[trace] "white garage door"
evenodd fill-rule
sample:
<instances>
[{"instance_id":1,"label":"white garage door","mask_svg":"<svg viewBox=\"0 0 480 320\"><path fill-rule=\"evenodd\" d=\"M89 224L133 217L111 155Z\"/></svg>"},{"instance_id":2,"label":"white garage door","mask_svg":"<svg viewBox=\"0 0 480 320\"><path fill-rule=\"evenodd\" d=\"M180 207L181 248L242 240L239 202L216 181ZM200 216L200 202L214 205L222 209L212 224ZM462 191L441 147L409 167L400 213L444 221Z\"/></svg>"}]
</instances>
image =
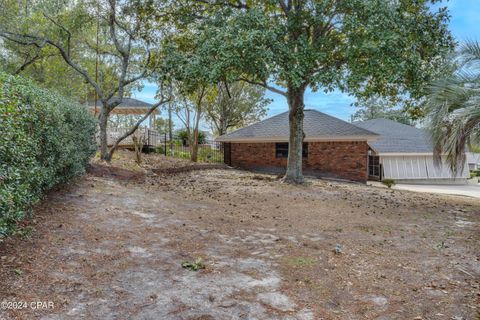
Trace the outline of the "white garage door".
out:
<instances>
[{"instance_id":1,"label":"white garage door","mask_svg":"<svg viewBox=\"0 0 480 320\"><path fill-rule=\"evenodd\" d=\"M443 163L441 166L435 166L433 159L433 157L426 157L426 162L429 178L455 178L453 177L461 178L465 178L469 176L468 167L468 165L464 164L463 172L458 172L456 176L454 176L449 167L449 166Z\"/></svg>"},{"instance_id":2,"label":"white garage door","mask_svg":"<svg viewBox=\"0 0 480 320\"><path fill-rule=\"evenodd\" d=\"M439 167L434 166L433 156L385 156L380 158L383 168L383 177L391 179L438 179L453 178L453 175L447 165L443 164ZM464 178L468 176L468 167L465 166L464 171L458 174L457 177L462 177Z\"/></svg>"},{"instance_id":3,"label":"white garage door","mask_svg":"<svg viewBox=\"0 0 480 320\"><path fill-rule=\"evenodd\" d=\"M381 161L383 168L383 177L391 179L428 179L427 169L425 163L425 157L420 156L416 157L395 156L393 157L381 157Z\"/></svg>"}]
</instances>

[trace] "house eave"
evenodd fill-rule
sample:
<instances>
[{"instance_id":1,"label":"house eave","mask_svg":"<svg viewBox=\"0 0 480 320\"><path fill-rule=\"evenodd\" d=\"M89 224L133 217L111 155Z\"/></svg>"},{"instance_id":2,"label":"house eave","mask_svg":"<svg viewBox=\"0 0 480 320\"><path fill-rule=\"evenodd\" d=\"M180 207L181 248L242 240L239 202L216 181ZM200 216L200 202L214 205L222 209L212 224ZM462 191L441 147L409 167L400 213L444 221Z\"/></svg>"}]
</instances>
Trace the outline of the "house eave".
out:
<instances>
[{"instance_id":1,"label":"house eave","mask_svg":"<svg viewBox=\"0 0 480 320\"><path fill-rule=\"evenodd\" d=\"M235 138L223 137L219 137L214 140L218 142L239 143L267 143L286 142L290 141L288 137L262 137L254 138L256 137L246 138ZM310 137L306 137L303 142L315 142L338 141L374 141L379 139L379 136L355 136L332 136Z\"/></svg>"},{"instance_id":2,"label":"house eave","mask_svg":"<svg viewBox=\"0 0 480 320\"><path fill-rule=\"evenodd\" d=\"M433 156L433 152L428 153L428 152L419 153L409 152L397 152L393 153L377 152L377 155L380 156L387 157L392 156Z\"/></svg>"}]
</instances>

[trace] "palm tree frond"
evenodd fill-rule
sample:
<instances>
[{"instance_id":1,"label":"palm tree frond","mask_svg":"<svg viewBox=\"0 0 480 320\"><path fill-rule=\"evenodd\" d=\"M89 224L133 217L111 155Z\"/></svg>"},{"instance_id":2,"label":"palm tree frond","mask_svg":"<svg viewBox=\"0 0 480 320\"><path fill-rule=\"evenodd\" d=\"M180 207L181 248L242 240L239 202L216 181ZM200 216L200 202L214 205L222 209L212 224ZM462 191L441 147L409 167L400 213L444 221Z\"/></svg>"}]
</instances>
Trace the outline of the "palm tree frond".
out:
<instances>
[{"instance_id":1,"label":"palm tree frond","mask_svg":"<svg viewBox=\"0 0 480 320\"><path fill-rule=\"evenodd\" d=\"M460 54L459 58L463 65L470 65L474 67L478 67L480 64L480 43L476 41L466 41L461 47L459 52Z\"/></svg>"},{"instance_id":2,"label":"palm tree frond","mask_svg":"<svg viewBox=\"0 0 480 320\"><path fill-rule=\"evenodd\" d=\"M477 41L468 40L461 46L460 53L462 55L467 55L473 58L474 59L480 60L480 43Z\"/></svg>"},{"instance_id":3,"label":"palm tree frond","mask_svg":"<svg viewBox=\"0 0 480 320\"><path fill-rule=\"evenodd\" d=\"M471 41L461 46L460 57L464 64L454 75L432 83L429 89L430 93L427 102L427 108L432 139L434 146L434 157L437 164L442 160L442 155L446 155L446 160L454 174L464 169L466 146L480 141L480 74L475 68L480 62L480 43Z\"/></svg>"}]
</instances>

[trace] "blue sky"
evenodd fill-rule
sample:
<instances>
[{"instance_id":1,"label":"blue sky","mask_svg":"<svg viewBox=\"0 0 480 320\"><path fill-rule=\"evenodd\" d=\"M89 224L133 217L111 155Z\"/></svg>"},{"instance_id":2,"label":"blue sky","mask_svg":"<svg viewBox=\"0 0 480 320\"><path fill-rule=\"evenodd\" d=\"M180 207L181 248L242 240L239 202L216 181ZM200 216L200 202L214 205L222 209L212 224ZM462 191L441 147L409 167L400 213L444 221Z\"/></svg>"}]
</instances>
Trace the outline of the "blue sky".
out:
<instances>
[{"instance_id":1,"label":"blue sky","mask_svg":"<svg viewBox=\"0 0 480 320\"><path fill-rule=\"evenodd\" d=\"M458 41L471 40L480 40L480 0L451 0L449 1L444 1L439 5L448 7L451 18L449 27L453 35ZM326 94L320 91L314 93L308 90L305 96L305 102L306 108L316 109L349 122L351 115L357 110L351 105L356 99L339 91L336 91ZM269 106L268 117L269 117L288 110L286 101L283 96L267 91L266 96L273 100ZM154 98L157 88L155 84L145 83L143 90L134 94L135 98L151 102L155 102ZM202 129L208 129L204 124ZM177 127L182 126L178 122Z\"/></svg>"}]
</instances>

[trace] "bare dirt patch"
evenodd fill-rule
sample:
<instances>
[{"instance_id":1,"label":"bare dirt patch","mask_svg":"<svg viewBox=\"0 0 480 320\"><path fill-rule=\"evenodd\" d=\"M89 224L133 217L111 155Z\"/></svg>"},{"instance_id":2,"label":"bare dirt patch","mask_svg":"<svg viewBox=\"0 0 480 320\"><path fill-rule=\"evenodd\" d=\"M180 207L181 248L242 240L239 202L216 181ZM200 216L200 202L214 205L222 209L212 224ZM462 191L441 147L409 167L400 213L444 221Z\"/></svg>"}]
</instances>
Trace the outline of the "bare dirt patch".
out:
<instances>
[{"instance_id":1,"label":"bare dirt patch","mask_svg":"<svg viewBox=\"0 0 480 320\"><path fill-rule=\"evenodd\" d=\"M36 210L35 218L28 223L36 229L29 238L14 237L0 244L0 301L54 301L54 310L1 310L0 318L89 319L474 319L478 314L480 267L480 203L475 199L397 191L351 184L311 180L304 186L293 186L280 183L272 176L223 169L180 172L171 170L163 160L174 162L173 168L185 167L185 162L151 155L144 166L136 168L130 153L122 152L108 171L97 165L86 176L69 186L51 193ZM194 272L181 267L181 263L201 259L207 268Z\"/></svg>"},{"instance_id":2,"label":"bare dirt patch","mask_svg":"<svg viewBox=\"0 0 480 320\"><path fill-rule=\"evenodd\" d=\"M145 173L143 172L129 170L118 167L110 166L103 164L95 163L97 164L91 164L87 169L87 173L91 175L96 177L109 178L113 178L122 181L129 181L144 182L145 178Z\"/></svg>"}]
</instances>

